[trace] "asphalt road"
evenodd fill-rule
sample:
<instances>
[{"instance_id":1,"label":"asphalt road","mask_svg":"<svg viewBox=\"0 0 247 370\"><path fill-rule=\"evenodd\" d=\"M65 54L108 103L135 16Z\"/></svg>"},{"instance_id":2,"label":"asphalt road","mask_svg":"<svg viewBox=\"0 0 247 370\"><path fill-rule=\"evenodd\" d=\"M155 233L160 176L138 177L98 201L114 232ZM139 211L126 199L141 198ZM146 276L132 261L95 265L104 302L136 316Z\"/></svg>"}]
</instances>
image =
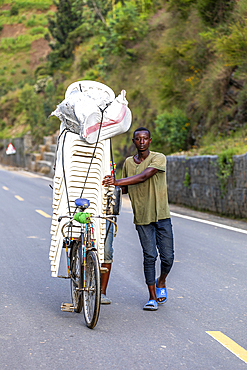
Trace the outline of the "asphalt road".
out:
<instances>
[{"instance_id":1,"label":"asphalt road","mask_svg":"<svg viewBox=\"0 0 247 370\"><path fill-rule=\"evenodd\" d=\"M51 180L23 173L0 169L0 240L1 260L0 369L114 369L169 369L173 370L216 369L233 370L246 368L247 358L246 310L247 304L246 272L247 262L247 240L245 224L221 218L213 219L207 214L194 213L179 207L171 206L175 241L175 262L168 279L168 302L155 313L141 310L148 298L143 274L141 249L133 223L133 217L128 200L124 198L122 212L118 219L118 234L114 242L114 262L108 292L113 304L102 306L97 326L92 331L85 326L83 314L61 312L60 308L61 302L70 302L69 281L51 277L48 257L50 242L50 219L44 215L51 215L52 190L48 186ZM216 223L237 228L233 230L221 227ZM197 222L202 218L215 224ZM198 220L179 217L182 215L197 218Z\"/></svg>"}]
</instances>

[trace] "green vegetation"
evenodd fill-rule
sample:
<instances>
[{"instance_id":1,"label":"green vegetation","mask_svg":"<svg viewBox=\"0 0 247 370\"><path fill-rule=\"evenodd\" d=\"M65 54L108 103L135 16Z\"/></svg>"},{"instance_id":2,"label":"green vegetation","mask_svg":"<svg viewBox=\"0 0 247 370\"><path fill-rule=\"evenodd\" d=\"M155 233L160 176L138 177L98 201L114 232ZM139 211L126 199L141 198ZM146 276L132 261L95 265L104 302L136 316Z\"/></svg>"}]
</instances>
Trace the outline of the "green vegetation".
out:
<instances>
[{"instance_id":1,"label":"green vegetation","mask_svg":"<svg viewBox=\"0 0 247 370\"><path fill-rule=\"evenodd\" d=\"M184 112L179 109L174 107L171 113L165 112L157 116L157 118L154 122L156 127L152 136L156 146L159 150L164 151L167 149L170 152L182 151L188 147L188 134L190 127L190 122L188 122L188 119Z\"/></svg>"},{"instance_id":2,"label":"green vegetation","mask_svg":"<svg viewBox=\"0 0 247 370\"><path fill-rule=\"evenodd\" d=\"M219 169L217 175L220 181L221 187L221 191L222 197L223 197L226 191L226 187L228 182L229 177L232 175L233 171L233 161L232 157L234 153L233 149L229 149L222 152L218 155L218 161L217 159Z\"/></svg>"},{"instance_id":3,"label":"green vegetation","mask_svg":"<svg viewBox=\"0 0 247 370\"><path fill-rule=\"evenodd\" d=\"M19 8L17 4L13 4L11 7L10 12L10 16L13 16L18 15L19 11Z\"/></svg>"},{"instance_id":4,"label":"green vegetation","mask_svg":"<svg viewBox=\"0 0 247 370\"><path fill-rule=\"evenodd\" d=\"M12 10L14 7L14 13L16 13L16 9L19 10L19 9L26 10L34 10L32 9L39 10L48 10L49 8L52 4L53 3L52 0L15 0L14 3L14 4L11 2L7 0L1 0L0 3L0 5L6 4L10 4Z\"/></svg>"},{"instance_id":5,"label":"green vegetation","mask_svg":"<svg viewBox=\"0 0 247 370\"><path fill-rule=\"evenodd\" d=\"M32 37L31 35L21 35L15 38L14 37L4 38L1 39L0 46L1 51L5 53L9 53L22 51L29 50L31 47L32 42L38 39L41 37L40 33L42 34L44 29L42 27L42 32L40 29L39 32L35 32L36 28L31 30Z\"/></svg>"},{"instance_id":6,"label":"green vegetation","mask_svg":"<svg viewBox=\"0 0 247 370\"><path fill-rule=\"evenodd\" d=\"M227 137L223 135L217 131L212 130L205 134L201 141L201 147L195 147L189 150L180 152L180 154L184 154L189 157L191 156L204 155L218 155L226 150L231 149L232 155L238 155L243 154L247 152L247 127L245 124L243 127L235 132L231 132L231 134Z\"/></svg>"},{"instance_id":7,"label":"green vegetation","mask_svg":"<svg viewBox=\"0 0 247 370\"><path fill-rule=\"evenodd\" d=\"M183 185L189 189L190 189L191 181L191 180L188 167L186 167L185 178L183 182Z\"/></svg>"},{"instance_id":8,"label":"green vegetation","mask_svg":"<svg viewBox=\"0 0 247 370\"><path fill-rule=\"evenodd\" d=\"M116 161L120 164L125 156L131 154L134 148L130 145L131 133L138 125L147 126L153 134L152 149L162 151L166 154L181 153L188 155L231 153L231 155L245 153L247 148L247 0L171 0L164 2L157 0L83 0L42 0L33 1L17 0L12 3L6 0L0 0L0 98L1 102L0 119L1 137L19 134L30 129L36 141L57 129L61 123L55 118L46 119L61 100L68 85L76 80L87 79L100 81L111 87L117 94L125 88L133 118L131 132L114 138L113 144ZM221 160L219 155L220 178L225 179L229 174L230 157Z\"/></svg>"}]
</instances>

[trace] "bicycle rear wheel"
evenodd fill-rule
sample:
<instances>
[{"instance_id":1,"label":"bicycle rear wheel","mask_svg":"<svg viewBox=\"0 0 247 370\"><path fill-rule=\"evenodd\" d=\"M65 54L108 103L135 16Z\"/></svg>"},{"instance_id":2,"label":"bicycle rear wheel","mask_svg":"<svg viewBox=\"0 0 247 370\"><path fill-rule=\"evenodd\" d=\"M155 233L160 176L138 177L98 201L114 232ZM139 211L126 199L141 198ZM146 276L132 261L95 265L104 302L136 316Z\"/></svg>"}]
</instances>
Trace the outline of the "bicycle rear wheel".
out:
<instances>
[{"instance_id":1,"label":"bicycle rear wheel","mask_svg":"<svg viewBox=\"0 0 247 370\"><path fill-rule=\"evenodd\" d=\"M85 283L85 288L83 291L83 299L84 315L86 324L90 329L94 328L97 323L100 309L100 294L101 290L100 283L100 270L98 256L96 250L91 250L87 252L86 260Z\"/></svg>"},{"instance_id":2,"label":"bicycle rear wheel","mask_svg":"<svg viewBox=\"0 0 247 370\"><path fill-rule=\"evenodd\" d=\"M78 313L80 313L82 309L83 302L82 297L82 272L81 251L81 246L79 242L74 242L72 246L70 255L71 273L71 292L72 302L74 307L74 311Z\"/></svg>"}]
</instances>

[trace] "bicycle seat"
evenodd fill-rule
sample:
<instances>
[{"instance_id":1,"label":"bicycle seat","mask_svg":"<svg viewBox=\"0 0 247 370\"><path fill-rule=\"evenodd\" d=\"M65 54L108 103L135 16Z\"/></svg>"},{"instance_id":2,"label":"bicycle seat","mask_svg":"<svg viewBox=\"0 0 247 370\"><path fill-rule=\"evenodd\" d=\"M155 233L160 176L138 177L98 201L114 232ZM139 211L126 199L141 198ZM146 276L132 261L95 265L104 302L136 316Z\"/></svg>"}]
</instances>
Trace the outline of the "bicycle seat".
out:
<instances>
[{"instance_id":1,"label":"bicycle seat","mask_svg":"<svg viewBox=\"0 0 247 370\"><path fill-rule=\"evenodd\" d=\"M90 206L90 201L87 199L83 198L79 198L75 200L75 202L76 206L82 208L84 210Z\"/></svg>"}]
</instances>

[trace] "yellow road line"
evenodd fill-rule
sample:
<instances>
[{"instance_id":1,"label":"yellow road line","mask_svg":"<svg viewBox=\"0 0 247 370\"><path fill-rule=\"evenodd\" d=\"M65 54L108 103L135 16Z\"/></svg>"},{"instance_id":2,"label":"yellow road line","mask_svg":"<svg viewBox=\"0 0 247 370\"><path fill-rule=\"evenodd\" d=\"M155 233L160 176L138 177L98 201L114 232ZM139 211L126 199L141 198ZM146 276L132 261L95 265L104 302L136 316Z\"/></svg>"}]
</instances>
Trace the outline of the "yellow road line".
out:
<instances>
[{"instance_id":1,"label":"yellow road line","mask_svg":"<svg viewBox=\"0 0 247 370\"><path fill-rule=\"evenodd\" d=\"M2 186L3 189L8 191L9 190L6 186Z\"/></svg>"},{"instance_id":2,"label":"yellow road line","mask_svg":"<svg viewBox=\"0 0 247 370\"><path fill-rule=\"evenodd\" d=\"M206 333L210 335L211 336L225 347L239 358L245 362L246 364L247 362L247 350L246 350L228 337L219 331L207 331Z\"/></svg>"},{"instance_id":3,"label":"yellow road line","mask_svg":"<svg viewBox=\"0 0 247 370\"><path fill-rule=\"evenodd\" d=\"M51 218L51 216L43 211L41 210L36 210L36 212L43 216L47 218Z\"/></svg>"},{"instance_id":4,"label":"yellow road line","mask_svg":"<svg viewBox=\"0 0 247 370\"><path fill-rule=\"evenodd\" d=\"M19 201L23 201L25 200L21 197L17 195L15 195L15 198L19 200Z\"/></svg>"}]
</instances>

